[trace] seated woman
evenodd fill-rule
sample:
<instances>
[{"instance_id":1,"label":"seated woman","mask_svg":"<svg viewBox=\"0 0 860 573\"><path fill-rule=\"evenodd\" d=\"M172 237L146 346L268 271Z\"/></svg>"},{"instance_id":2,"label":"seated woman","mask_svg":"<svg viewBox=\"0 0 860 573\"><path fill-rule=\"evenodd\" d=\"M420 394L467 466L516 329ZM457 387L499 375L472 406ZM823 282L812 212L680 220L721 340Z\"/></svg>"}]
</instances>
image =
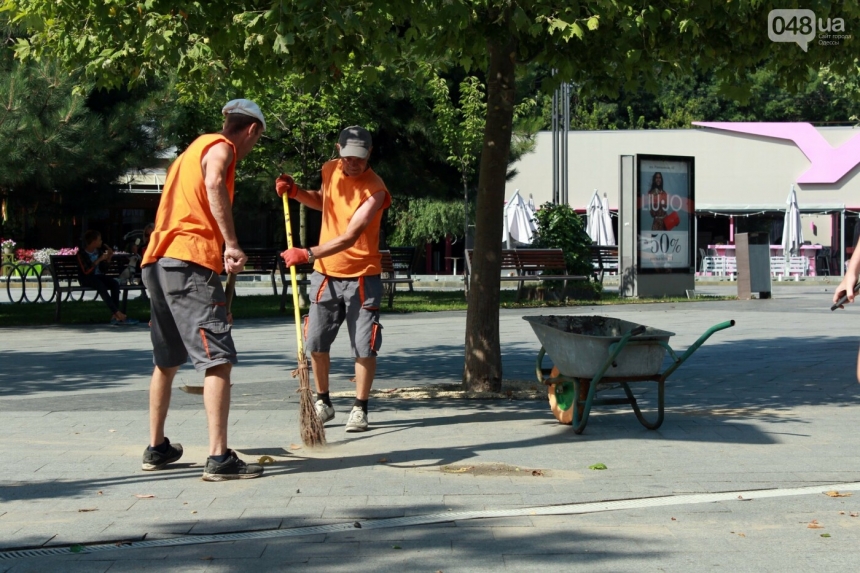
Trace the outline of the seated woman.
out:
<instances>
[{"instance_id":1,"label":"seated woman","mask_svg":"<svg viewBox=\"0 0 860 573\"><path fill-rule=\"evenodd\" d=\"M79 268L78 278L80 285L96 289L112 313L111 325L129 325L138 324L137 320L131 319L119 310L119 284L115 279L105 275L103 269L104 265L113 255L113 250L109 247L104 248L100 232L93 230L88 230L84 235L84 248L79 251L77 256Z\"/></svg>"}]
</instances>

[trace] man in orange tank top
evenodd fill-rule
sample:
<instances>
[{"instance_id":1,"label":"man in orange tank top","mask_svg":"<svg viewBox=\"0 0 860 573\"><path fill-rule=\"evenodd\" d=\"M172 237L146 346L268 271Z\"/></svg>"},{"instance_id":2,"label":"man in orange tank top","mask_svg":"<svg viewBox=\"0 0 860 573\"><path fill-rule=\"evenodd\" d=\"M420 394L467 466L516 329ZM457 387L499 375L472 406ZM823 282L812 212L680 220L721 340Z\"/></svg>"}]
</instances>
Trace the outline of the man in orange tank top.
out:
<instances>
[{"instance_id":1,"label":"man in orange tank top","mask_svg":"<svg viewBox=\"0 0 860 573\"><path fill-rule=\"evenodd\" d=\"M310 288L311 307L304 323L305 347L311 352L311 363L317 391L316 411L323 424L336 416L329 395L330 348L342 323L346 321L355 363L356 398L345 427L347 432L362 432L368 429L367 404L376 369L376 357L382 341L382 327L379 321L379 309L383 293L379 247L379 232L383 211L391 205L390 195L382 180L370 168L368 163L372 147L371 134L359 126L351 126L341 132L337 146L341 158L322 165L322 188L317 191L300 189L289 175L281 175L276 182L276 190L281 197L285 194L311 208L322 211L322 222L319 245L310 249L293 248L283 252L282 256L287 266L310 262L314 265Z\"/></svg>"},{"instance_id":2,"label":"man in orange tank top","mask_svg":"<svg viewBox=\"0 0 860 573\"><path fill-rule=\"evenodd\" d=\"M248 99L231 100L222 110L225 119L221 133L201 135L174 161L168 172L150 241L142 260L142 277L151 298L151 332L154 368L150 389L150 446L144 451L142 470L159 470L179 459L183 451L180 444L171 444L164 433L173 380L179 368L190 359L196 370L204 373L204 399L209 435L209 454L204 467L203 480L214 481L255 478L263 473L262 465L244 463L227 445L227 429L231 390L230 374L237 357L231 334L232 317L227 316L225 293L220 280L220 272L241 272L247 258L238 243L232 216L235 164L251 151L265 129L265 121L259 107Z\"/></svg>"}]
</instances>

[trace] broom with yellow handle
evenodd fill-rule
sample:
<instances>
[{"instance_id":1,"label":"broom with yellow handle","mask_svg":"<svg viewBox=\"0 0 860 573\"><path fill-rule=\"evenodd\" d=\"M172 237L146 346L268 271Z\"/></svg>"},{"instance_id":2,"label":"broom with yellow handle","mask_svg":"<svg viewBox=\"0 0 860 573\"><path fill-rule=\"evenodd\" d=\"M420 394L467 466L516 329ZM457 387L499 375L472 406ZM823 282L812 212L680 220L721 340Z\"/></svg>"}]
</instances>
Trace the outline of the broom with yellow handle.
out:
<instances>
[{"instance_id":1,"label":"broom with yellow handle","mask_svg":"<svg viewBox=\"0 0 860 573\"><path fill-rule=\"evenodd\" d=\"M326 444L324 427L315 410L310 388L308 366L303 343L296 271L295 266L290 266L290 272L295 322L297 345L298 368L292 372L293 378L298 377L300 398L299 404L300 433L303 444L308 447L322 446ZM293 247L288 194L284 193L282 197L285 221L287 242L288 249Z\"/></svg>"}]
</instances>

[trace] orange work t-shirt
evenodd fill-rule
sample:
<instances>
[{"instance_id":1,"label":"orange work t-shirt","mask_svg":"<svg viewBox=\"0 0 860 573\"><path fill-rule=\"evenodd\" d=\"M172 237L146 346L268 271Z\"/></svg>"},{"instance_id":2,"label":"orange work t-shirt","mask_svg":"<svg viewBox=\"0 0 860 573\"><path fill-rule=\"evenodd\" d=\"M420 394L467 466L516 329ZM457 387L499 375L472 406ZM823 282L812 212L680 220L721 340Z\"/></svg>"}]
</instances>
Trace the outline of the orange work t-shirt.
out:
<instances>
[{"instance_id":1,"label":"orange work t-shirt","mask_svg":"<svg viewBox=\"0 0 860 573\"><path fill-rule=\"evenodd\" d=\"M224 239L220 229L212 214L204 179L201 163L205 154L213 145L223 142L229 144L233 152L233 161L228 169L225 184L228 190L231 205L233 201L236 157L236 147L222 134L207 134L197 138L173 163L169 168L149 245L142 260L142 267L155 263L159 258L168 257L198 264L219 273L223 272L223 249Z\"/></svg>"},{"instance_id":2,"label":"orange work t-shirt","mask_svg":"<svg viewBox=\"0 0 860 573\"><path fill-rule=\"evenodd\" d=\"M381 178L368 168L359 176L347 177L342 170L342 160L327 161L322 168L322 225L319 244L323 244L345 233L349 223L356 210L373 195L381 191L385 192L385 200L383 205L355 243L348 249L316 261L314 267L318 272L335 277L347 278L381 274L381 256L379 252L379 233L383 211L390 206L391 197Z\"/></svg>"}]
</instances>

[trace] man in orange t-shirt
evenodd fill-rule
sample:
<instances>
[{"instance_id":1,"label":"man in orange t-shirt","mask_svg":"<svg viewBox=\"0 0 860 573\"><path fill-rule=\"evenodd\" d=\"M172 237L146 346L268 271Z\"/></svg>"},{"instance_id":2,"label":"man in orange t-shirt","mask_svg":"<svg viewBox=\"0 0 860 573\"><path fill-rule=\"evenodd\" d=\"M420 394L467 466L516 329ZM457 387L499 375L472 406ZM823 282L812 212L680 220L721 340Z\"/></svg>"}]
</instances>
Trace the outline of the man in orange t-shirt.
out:
<instances>
[{"instance_id":1,"label":"man in orange t-shirt","mask_svg":"<svg viewBox=\"0 0 860 573\"><path fill-rule=\"evenodd\" d=\"M282 256L287 266L310 262L314 265L310 288L311 307L304 324L305 347L311 352L311 363L317 391L316 412L323 424L335 416L329 393L330 348L342 323L346 320L355 363L356 398L345 427L347 432L362 432L368 429L367 404L376 369L376 357L382 341L379 309L383 293L379 247L379 234L383 211L390 206L391 197L383 182L368 165L372 144L371 134L359 126L351 126L341 132L337 146L341 158L322 165L322 188L317 191L300 189L289 175L281 175L276 182L276 191L323 213L319 244L311 249L293 248L283 251Z\"/></svg>"},{"instance_id":2,"label":"man in orange t-shirt","mask_svg":"<svg viewBox=\"0 0 860 573\"><path fill-rule=\"evenodd\" d=\"M150 241L142 260L142 278L151 298L151 332L154 368L150 389L150 446L144 451L142 470L159 470L179 459L183 450L180 444L171 444L164 433L173 380L180 366L190 360L197 370L204 373L204 400L209 432L209 454L204 467L203 480L214 481L255 478L263 473L262 465L244 463L227 445L227 428L230 400L230 374L237 357L230 330L232 321L226 311L226 297L219 275L224 270L233 273L241 271L247 259L237 240L232 216L235 164L251 151L265 129L265 122L259 107L248 99L229 101L222 110L225 119L221 133L201 135L174 161L168 172Z\"/></svg>"}]
</instances>

